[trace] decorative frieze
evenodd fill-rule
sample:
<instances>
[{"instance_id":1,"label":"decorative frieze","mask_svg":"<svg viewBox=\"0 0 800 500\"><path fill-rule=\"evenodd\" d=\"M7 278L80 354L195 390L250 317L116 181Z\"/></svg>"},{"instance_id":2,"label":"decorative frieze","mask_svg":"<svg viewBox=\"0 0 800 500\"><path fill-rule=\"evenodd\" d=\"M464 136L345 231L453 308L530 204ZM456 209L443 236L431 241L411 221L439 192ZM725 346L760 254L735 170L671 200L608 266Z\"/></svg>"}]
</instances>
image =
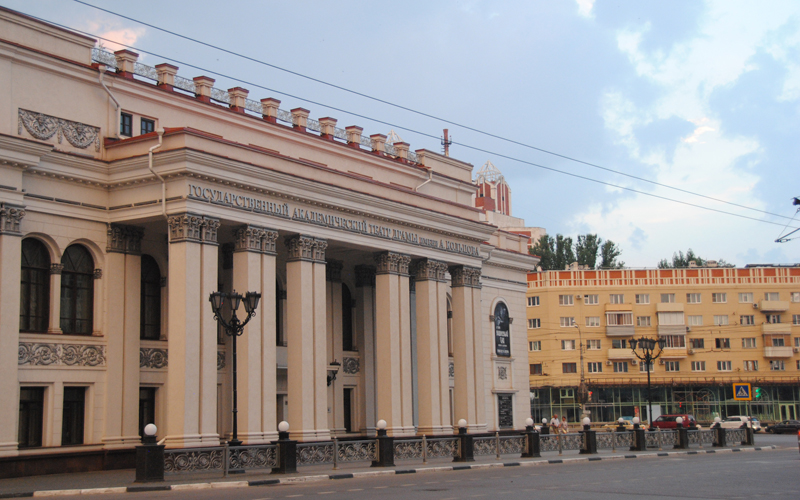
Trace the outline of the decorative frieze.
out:
<instances>
[{"instance_id":1,"label":"decorative frieze","mask_svg":"<svg viewBox=\"0 0 800 500\"><path fill-rule=\"evenodd\" d=\"M448 267L445 262L438 261L431 259L423 259L416 262L414 266L414 275L416 281L435 281L444 282Z\"/></svg>"},{"instance_id":2,"label":"decorative frieze","mask_svg":"<svg viewBox=\"0 0 800 500\"><path fill-rule=\"evenodd\" d=\"M186 213L168 217L168 224L170 231L170 243L174 243L188 241L193 241L213 244L217 244L217 232L221 222L217 219L211 218L193 214Z\"/></svg>"},{"instance_id":3,"label":"decorative frieze","mask_svg":"<svg viewBox=\"0 0 800 500\"><path fill-rule=\"evenodd\" d=\"M11 205L6 203L0 203L0 234L21 235L20 224L22 219L25 215L25 209L20 206Z\"/></svg>"},{"instance_id":4,"label":"decorative frieze","mask_svg":"<svg viewBox=\"0 0 800 500\"><path fill-rule=\"evenodd\" d=\"M96 268L93 273L93 278L96 280L102 279L102 269Z\"/></svg>"},{"instance_id":5,"label":"decorative frieze","mask_svg":"<svg viewBox=\"0 0 800 500\"><path fill-rule=\"evenodd\" d=\"M97 367L106 365L106 347L101 345L66 344L19 342L18 365L45 366L68 366Z\"/></svg>"},{"instance_id":6,"label":"decorative frieze","mask_svg":"<svg viewBox=\"0 0 800 500\"><path fill-rule=\"evenodd\" d=\"M355 266L356 287L375 287L375 280L376 270L373 266L360 265Z\"/></svg>"},{"instance_id":7,"label":"decorative frieze","mask_svg":"<svg viewBox=\"0 0 800 500\"><path fill-rule=\"evenodd\" d=\"M141 255L141 243L144 233L143 229L135 226L116 224L109 224L107 232L107 252L131 254L134 255Z\"/></svg>"},{"instance_id":8,"label":"decorative frieze","mask_svg":"<svg viewBox=\"0 0 800 500\"><path fill-rule=\"evenodd\" d=\"M481 288L480 278L481 274L481 269L467 266L454 266L449 269L451 277L451 287L464 287Z\"/></svg>"},{"instance_id":9,"label":"decorative frieze","mask_svg":"<svg viewBox=\"0 0 800 500\"><path fill-rule=\"evenodd\" d=\"M327 247L327 240L319 239L304 235L298 235L286 238L285 243L289 252L289 261L305 260L325 263L325 251Z\"/></svg>"},{"instance_id":10,"label":"decorative frieze","mask_svg":"<svg viewBox=\"0 0 800 500\"><path fill-rule=\"evenodd\" d=\"M223 351L217 351L217 371L222 370L226 367L226 363L225 352Z\"/></svg>"},{"instance_id":11,"label":"decorative frieze","mask_svg":"<svg viewBox=\"0 0 800 500\"><path fill-rule=\"evenodd\" d=\"M360 370L360 359L352 357L343 357L342 369L344 374L353 375L358 374Z\"/></svg>"},{"instance_id":12,"label":"decorative frieze","mask_svg":"<svg viewBox=\"0 0 800 500\"><path fill-rule=\"evenodd\" d=\"M64 265L59 263L55 263L50 265L50 274L53 275L61 275L63 271L64 267Z\"/></svg>"},{"instance_id":13,"label":"decorative frieze","mask_svg":"<svg viewBox=\"0 0 800 500\"><path fill-rule=\"evenodd\" d=\"M449 378L454 378L455 375L454 364L453 362L449 362L448 371Z\"/></svg>"},{"instance_id":14,"label":"decorative frieze","mask_svg":"<svg viewBox=\"0 0 800 500\"><path fill-rule=\"evenodd\" d=\"M78 149L86 149L93 145L96 153L100 151L100 128L85 124L19 108L18 113L18 135L22 134L23 127L34 138L45 141L56 135L59 145L66 139L69 144Z\"/></svg>"},{"instance_id":15,"label":"decorative frieze","mask_svg":"<svg viewBox=\"0 0 800 500\"><path fill-rule=\"evenodd\" d=\"M497 375L499 380L507 380L508 378L508 374L507 367L505 366L499 366L498 368Z\"/></svg>"},{"instance_id":16,"label":"decorative frieze","mask_svg":"<svg viewBox=\"0 0 800 500\"><path fill-rule=\"evenodd\" d=\"M410 256L391 252L382 252L375 255L375 261L377 265L377 274L393 274L408 275L409 269L409 264L411 260Z\"/></svg>"},{"instance_id":17,"label":"decorative frieze","mask_svg":"<svg viewBox=\"0 0 800 500\"><path fill-rule=\"evenodd\" d=\"M162 369L168 367L168 349L152 348L140 348L140 368Z\"/></svg>"},{"instance_id":18,"label":"decorative frieze","mask_svg":"<svg viewBox=\"0 0 800 500\"><path fill-rule=\"evenodd\" d=\"M343 262L338 260L331 259L327 261L326 270L326 280L334 282L341 282L342 281L341 277L343 268Z\"/></svg>"}]
</instances>

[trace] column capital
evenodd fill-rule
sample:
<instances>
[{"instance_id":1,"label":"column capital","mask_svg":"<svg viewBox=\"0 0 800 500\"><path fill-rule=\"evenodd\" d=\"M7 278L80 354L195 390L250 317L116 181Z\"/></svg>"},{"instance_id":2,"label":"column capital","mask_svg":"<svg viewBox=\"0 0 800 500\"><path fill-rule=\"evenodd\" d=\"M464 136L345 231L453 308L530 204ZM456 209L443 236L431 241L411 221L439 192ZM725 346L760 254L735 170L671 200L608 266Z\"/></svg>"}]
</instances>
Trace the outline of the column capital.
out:
<instances>
[{"instance_id":1,"label":"column capital","mask_svg":"<svg viewBox=\"0 0 800 500\"><path fill-rule=\"evenodd\" d=\"M168 216L168 224L170 231L170 243L174 243L188 241L200 242L214 245L218 244L217 238L218 230L220 223L219 219L212 218L194 214L186 213Z\"/></svg>"},{"instance_id":2,"label":"column capital","mask_svg":"<svg viewBox=\"0 0 800 500\"><path fill-rule=\"evenodd\" d=\"M392 252L381 252L374 255L377 266L377 274L393 274L408 275L409 269L409 264L411 260L410 256Z\"/></svg>"},{"instance_id":3,"label":"column capital","mask_svg":"<svg viewBox=\"0 0 800 500\"><path fill-rule=\"evenodd\" d=\"M210 244L218 245L218 229L221 224L219 219L205 217L203 218L202 233L202 239L203 243Z\"/></svg>"},{"instance_id":4,"label":"column capital","mask_svg":"<svg viewBox=\"0 0 800 500\"><path fill-rule=\"evenodd\" d=\"M343 262L339 260L331 259L327 261L326 270L326 280L334 282L342 282L341 275L343 267Z\"/></svg>"},{"instance_id":5,"label":"column capital","mask_svg":"<svg viewBox=\"0 0 800 500\"><path fill-rule=\"evenodd\" d=\"M64 267L64 265L59 263L52 263L50 267L50 274L53 275L61 275Z\"/></svg>"},{"instance_id":6,"label":"column capital","mask_svg":"<svg viewBox=\"0 0 800 500\"><path fill-rule=\"evenodd\" d=\"M446 282L445 275L448 269L448 265L444 262L426 258L415 262L413 266L415 281L431 281Z\"/></svg>"},{"instance_id":7,"label":"column capital","mask_svg":"<svg viewBox=\"0 0 800 500\"><path fill-rule=\"evenodd\" d=\"M356 287L375 287L375 279L376 271L375 267L371 266L363 265L356 265L355 268L356 283Z\"/></svg>"},{"instance_id":8,"label":"column capital","mask_svg":"<svg viewBox=\"0 0 800 500\"><path fill-rule=\"evenodd\" d=\"M296 235L298 236L287 237L285 243L289 251L289 257L288 261L293 261L302 260L325 263L325 250L327 247L327 241L322 239L315 238L305 235Z\"/></svg>"},{"instance_id":9,"label":"column capital","mask_svg":"<svg viewBox=\"0 0 800 500\"><path fill-rule=\"evenodd\" d=\"M0 235L10 235L21 236L20 225L22 219L26 213L24 207L5 203L0 203Z\"/></svg>"},{"instance_id":10,"label":"column capital","mask_svg":"<svg viewBox=\"0 0 800 500\"><path fill-rule=\"evenodd\" d=\"M451 284L452 287L464 287L481 288L480 278L482 269L473 267L460 265L450 267L449 270L452 279Z\"/></svg>"},{"instance_id":11,"label":"column capital","mask_svg":"<svg viewBox=\"0 0 800 500\"><path fill-rule=\"evenodd\" d=\"M262 228L250 225L245 225L236 229L234 235L234 252L242 252L246 251L257 252L262 252L262 240L264 237L266 231Z\"/></svg>"},{"instance_id":12,"label":"column capital","mask_svg":"<svg viewBox=\"0 0 800 500\"><path fill-rule=\"evenodd\" d=\"M136 255L141 255L141 243L144 233L142 228L135 226L119 224L109 224L107 231L107 247L106 249L108 253L120 253Z\"/></svg>"}]
</instances>

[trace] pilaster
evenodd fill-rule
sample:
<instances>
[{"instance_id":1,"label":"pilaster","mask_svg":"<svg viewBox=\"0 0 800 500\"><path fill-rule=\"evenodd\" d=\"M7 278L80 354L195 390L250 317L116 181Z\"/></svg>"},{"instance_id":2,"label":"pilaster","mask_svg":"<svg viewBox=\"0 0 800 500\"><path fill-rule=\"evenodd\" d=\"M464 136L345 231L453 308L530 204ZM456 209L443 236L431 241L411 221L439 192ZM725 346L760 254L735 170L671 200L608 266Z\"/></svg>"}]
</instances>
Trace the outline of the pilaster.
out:
<instances>
[{"instance_id":1,"label":"pilaster","mask_svg":"<svg viewBox=\"0 0 800 500\"><path fill-rule=\"evenodd\" d=\"M483 355L479 316L480 312L480 269L463 266L450 267L453 317L452 325L454 368L454 420L465 419L468 423L468 428L474 432L485 430L485 407L483 387Z\"/></svg>"},{"instance_id":2,"label":"pilaster","mask_svg":"<svg viewBox=\"0 0 800 500\"><path fill-rule=\"evenodd\" d=\"M342 332L342 282L341 278L343 263L338 260L328 259L326 267L326 271L327 335L327 362L337 360L341 363L343 359ZM328 424L333 435L345 434L343 406L343 386L340 378L332 381L328 388L328 399L330 406Z\"/></svg>"},{"instance_id":3,"label":"pilaster","mask_svg":"<svg viewBox=\"0 0 800 500\"><path fill-rule=\"evenodd\" d=\"M360 265L355 267L356 286L355 297L356 306L354 326L360 356L364 363L364 368L361 374L362 379L359 385L359 401L363 402L360 406L361 417L359 421L365 426L359 430L373 433L378 419L375 414L376 406L376 378L375 343L375 267Z\"/></svg>"}]
</instances>

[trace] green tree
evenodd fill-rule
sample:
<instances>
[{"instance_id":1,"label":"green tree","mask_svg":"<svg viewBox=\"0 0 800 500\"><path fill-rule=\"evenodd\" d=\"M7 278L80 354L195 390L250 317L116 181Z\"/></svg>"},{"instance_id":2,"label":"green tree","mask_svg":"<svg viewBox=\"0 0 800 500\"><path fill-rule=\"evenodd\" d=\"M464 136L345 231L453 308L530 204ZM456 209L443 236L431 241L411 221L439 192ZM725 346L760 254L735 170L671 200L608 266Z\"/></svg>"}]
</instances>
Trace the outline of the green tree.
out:
<instances>
[{"instance_id":1,"label":"green tree","mask_svg":"<svg viewBox=\"0 0 800 500\"><path fill-rule=\"evenodd\" d=\"M624 262L617 260L621 253L619 248L612 240L604 241L595 234L578 235L575 243L571 237L558 234L554 237L544 234L528 252L541 258L539 265L543 270L563 270L575 262L590 269L605 268L620 268L624 267ZM601 261L598 267L598 256Z\"/></svg>"},{"instance_id":2,"label":"green tree","mask_svg":"<svg viewBox=\"0 0 800 500\"><path fill-rule=\"evenodd\" d=\"M539 266L544 270L548 270L555 269L555 242L554 238L546 234L541 236L534 246L529 251L530 254L540 257L540 261Z\"/></svg>"},{"instance_id":3,"label":"green tree","mask_svg":"<svg viewBox=\"0 0 800 500\"><path fill-rule=\"evenodd\" d=\"M571 264L576 261L573 246L573 241L571 237L567 237L557 234L555 240L555 256L554 269L562 270Z\"/></svg>"},{"instance_id":4,"label":"green tree","mask_svg":"<svg viewBox=\"0 0 800 500\"><path fill-rule=\"evenodd\" d=\"M599 267L603 269L609 269L607 268L618 269L624 268L624 261L618 261L618 258L621 254L621 249L611 240L607 240L601 243L601 262Z\"/></svg>"},{"instance_id":5,"label":"green tree","mask_svg":"<svg viewBox=\"0 0 800 500\"><path fill-rule=\"evenodd\" d=\"M578 264L586 266L591 269L595 269L597 260L599 248L602 243L602 239L598 238L597 234L587 234L583 235L578 235L575 247L575 251Z\"/></svg>"},{"instance_id":6,"label":"green tree","mask_svg":"<svg viewBox=\"0 0 800 500\"><path fill-rule=\"evenodd\" d=\"M694 253L694 252L690 247L685 254L681 250L673 254L671 261L664 259L660 260L657 267L661 269L678 268L688 268L691 261L694 261L697 267L707 267L709 261ZM718 259L716 265L719 267L732 267L734 266L723 259Z\"/></svg>"}]
</instances>

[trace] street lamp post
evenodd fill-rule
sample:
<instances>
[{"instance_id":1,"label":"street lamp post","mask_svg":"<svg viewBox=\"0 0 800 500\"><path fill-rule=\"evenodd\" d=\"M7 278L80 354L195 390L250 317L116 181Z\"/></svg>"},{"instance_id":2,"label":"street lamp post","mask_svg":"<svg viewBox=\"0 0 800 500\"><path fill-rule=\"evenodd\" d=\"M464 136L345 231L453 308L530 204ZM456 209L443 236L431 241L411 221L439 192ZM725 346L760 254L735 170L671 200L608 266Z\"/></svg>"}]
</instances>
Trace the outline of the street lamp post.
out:
<instances>
[{"instance_id":1,"label":"street lamp post","mask_svg":"<svg viewBox=\"0 0 800 500\"><path fill-rule=\"evenodd\" d=\"M648 411L649 427L650 431L654 429L653 425L651 387L651 372L653 365L653 361L659 357L662 353L665 345L665 340L661 338L657 340L644 337L630 340L630 345L634 355L640 360L646 364L647 378ZM637 347L642 351L642 356L636 351ZM658 347L658 352L655 352L656 346Z\"/></svg>"},{"instance_id":2,"label":"street lamp post","mask_svg":"<svg viewBox=\"0 0 800 500\"><path fill-rule=\"evenodd\" d=\"M578 391L581 415L577 420L580 421L585 414L585 406L587 393L587 389L585 381L584 352L584 347L582 341L582 333L577 323L572 325L578 330L579 338L580 379Z\"/></svg>"},{"instance_id":3,"label":"street lamp post","mask_svg":"<svg viewBox=\"0 0 800 500\"><path fill-rule=\"evenodd\" d=\"M244 296L235 292L230 293L222 292L212 292L209 298L216 321L223 326L225 334L232 338L232 352L233 418L233 430L232 439L227 442L231 446L239 446L243 443L238 439L238 429L237 406L238 402L237 385L237 337L242 335L245 325L255 316L255 312L261 297L260 293L248 291ZM228 300L230 302L231 314L231 319L227 322L222 315L222 308ZM247 316L243 321L239 320L236 314L237 309L243 300Z\"/></svg>"}]
</instances>

